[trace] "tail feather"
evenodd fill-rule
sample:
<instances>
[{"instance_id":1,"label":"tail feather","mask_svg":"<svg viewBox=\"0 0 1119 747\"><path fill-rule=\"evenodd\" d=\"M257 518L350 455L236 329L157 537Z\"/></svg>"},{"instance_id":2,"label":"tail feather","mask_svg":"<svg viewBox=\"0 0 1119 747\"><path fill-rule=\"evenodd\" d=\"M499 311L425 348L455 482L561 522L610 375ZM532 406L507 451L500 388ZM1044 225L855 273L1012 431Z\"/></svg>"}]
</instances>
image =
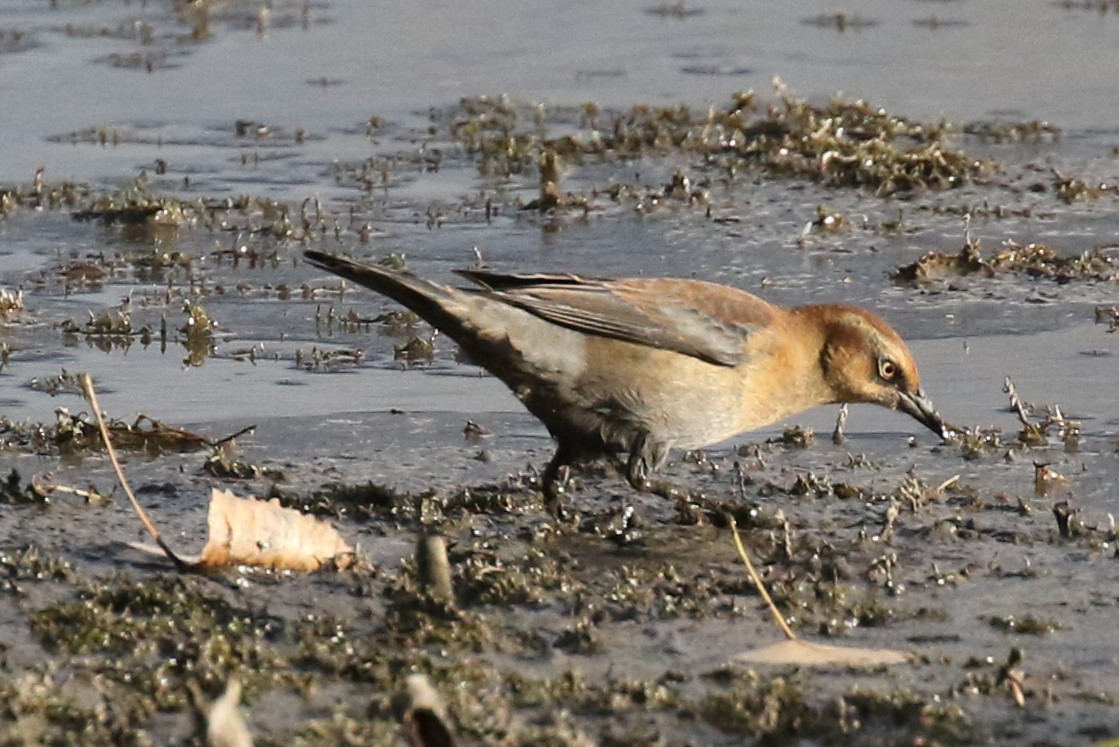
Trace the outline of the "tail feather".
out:
<instances>
[{"instance_id":1,"label":"tail feather","mask_svg":"<svg viewBox=\"0 0 1119 747\"><path fill-rule=\"evenodd\" d=\"M310 264L377 292L396 301L414 312L434 327L454 338L462 322L456 315L448 310L448 304L453 304L461 293L453 288L418 277L407 272L374 265L361 263L339 256L309 249L303 255Z\"/></svg>"}]
</instances>

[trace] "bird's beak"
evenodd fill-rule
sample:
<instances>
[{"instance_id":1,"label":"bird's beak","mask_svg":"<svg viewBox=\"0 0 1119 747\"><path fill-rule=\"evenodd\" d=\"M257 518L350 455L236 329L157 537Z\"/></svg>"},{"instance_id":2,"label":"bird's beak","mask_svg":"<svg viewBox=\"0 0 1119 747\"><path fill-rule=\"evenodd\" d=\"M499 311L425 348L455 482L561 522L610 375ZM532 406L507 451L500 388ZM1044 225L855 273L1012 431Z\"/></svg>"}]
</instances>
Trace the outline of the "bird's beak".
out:
<instances>
[{"instance_id":1,"label":"bird's beak","mask_svg":"<svg viewBox=\"0 0 1119 747\"><path fill-rule=\"evenodd\" d=\"M901 392L897 404L898 410L909 415L927 427L944 440L950 437L950 429L921 390L914 392Z\"/></svg>"}]
</instances>

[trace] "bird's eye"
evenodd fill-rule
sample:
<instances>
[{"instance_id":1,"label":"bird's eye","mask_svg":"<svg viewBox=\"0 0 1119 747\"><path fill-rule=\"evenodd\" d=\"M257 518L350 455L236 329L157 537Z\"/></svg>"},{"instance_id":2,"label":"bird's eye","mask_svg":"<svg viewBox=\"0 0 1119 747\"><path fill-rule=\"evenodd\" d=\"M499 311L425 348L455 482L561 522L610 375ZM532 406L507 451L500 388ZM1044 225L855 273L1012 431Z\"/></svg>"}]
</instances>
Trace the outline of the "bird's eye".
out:
<instances>
[{"instance_id":1,"label":"bird's eye","mask_svg":"<svg viewBox=\"0 0 1119 747\"><path fill-rule=\"evenodd\" d=\"M892 381L898 373L898 367L893 361L887 358L883 358L879 360L878 368L880 377L886 381Z\"/></svg>"}]
</instances>

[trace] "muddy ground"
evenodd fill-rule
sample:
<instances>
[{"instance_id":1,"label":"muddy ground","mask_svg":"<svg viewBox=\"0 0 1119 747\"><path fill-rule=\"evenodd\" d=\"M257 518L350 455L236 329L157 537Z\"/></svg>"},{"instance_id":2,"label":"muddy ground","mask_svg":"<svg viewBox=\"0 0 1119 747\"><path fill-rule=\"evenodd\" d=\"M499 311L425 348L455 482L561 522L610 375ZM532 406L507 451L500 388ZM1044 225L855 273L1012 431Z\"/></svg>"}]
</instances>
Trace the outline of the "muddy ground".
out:
<instances>
[{"instance_id":1,"label":"muddy ground","mask_svg":"<svg viewBox=\"0 0 1119 747\"><path fill-rule=\"evenodd\" d=\"M673 63L703 90L726 82L717 98L661 103L622 97L610 62L570 77L580 95L560 100L477 91L338 114L300 94L283 120L247 114L199 119L104 117L85 109L50 129L26 114L46 167L0 184L0 474L0 744L203 744L199 710L236 674L244 685L244 712L257 744L405 744L395 702L409 673L428 674L461 744L647 745L792 744L1094 744L1119 738L1115 641L1119 408L1114 362L1117 291L1115 131L991 112L980 106L958 121L770 87L727 51ZM299 260L305 247L394 262L440 280L480 260L501 269L693 276L734 284L780 304L833 299L873 307L911 340L929 394L962 435L942 444L895 413L852 407L843 443L832 443L833 407L696 454L675 454L665 473L683 492L678 500L636 493L606 467L578 476L567 501L574 518L561 523L544 511L536 480L553 447L546 433L493 378L457 359L455 345L372 294L345 288ZM254 44L324 44L352 20L351 4L226 4L207 19L113 3L63 5L58 18L20 17L0 37L0 63L50 51L149 85ZM121 439L127 475L173 548L201 548L210 488L269 497L330 520L360 551L355 569L296 575L238 568L207 576L184 573L127 545L146 538L113 475L75 382L89 372ZM728 524L734 518L784 618L802 637L836 645L904 650L909 662L886 667L748 665L735 657L781 638L737 557ZM436 600L423 588L414 553L418 540L436 534L448 544L455 599ZM828 15L797 21L795 32L885 38L894 17ZM672 5L639 13L633 24L706 23ZM300 91L347 91L348 77L299 78ZM1101 11L1045 6L1068 26Z\"/></svg>"}]
</instances>

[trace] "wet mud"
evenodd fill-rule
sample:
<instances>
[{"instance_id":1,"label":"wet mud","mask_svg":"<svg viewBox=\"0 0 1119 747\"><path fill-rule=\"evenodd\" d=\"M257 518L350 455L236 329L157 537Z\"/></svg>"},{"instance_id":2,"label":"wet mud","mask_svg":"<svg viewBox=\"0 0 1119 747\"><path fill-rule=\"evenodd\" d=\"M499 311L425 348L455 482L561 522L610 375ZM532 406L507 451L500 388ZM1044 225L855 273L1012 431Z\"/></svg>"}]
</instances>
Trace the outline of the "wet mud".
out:
<instances>
[{"instance_id":1,"label":"wet mud","mask_svg":"<svg viewBox=\"0 0 1119 747\"><path fill-rule=\"evenodd\" d=\"M410 74L449 85L372 101L360 70L281 66L298 97L246 60L262 94L202 104L191 87L166 116L141 116L118 90L115 116L80 93L64 121L20 108L1 147L16 151L0 192L0 744L204 744L201 714L235 674L243 685L243 712L257 744L404 744L399 700L410 674L427 674L459 744L647 745L800 744L1082 745L1119 738L1116 614L1119 401L1114 354L1119 282L1117 132L1107 106L1075 86L1052 98L1063 122L1025 90L1010 115L973 96L916 101L905 83L875 88L875 48L980 33L994 21L969 5L778 13L801 52L747 60L713 31L736 12L718 5L656 4L628 10L634 46L566 69L558 95L538 91L555 66L528 67L497 94L443 59ZM511 394L410 313L302 263L304 248L343 252L451 281L453 269L481 262L500 270L691 276L733 284L779 304L841 300L877 310L911 341L928 393L959 433L941 444L896 413L852 406L841 438L832 438L837 409L827 407L699 453L675 453L665 471L679 497L636 494L609 465L575 475L564 522L546 512L537 483L554 444ZM206 71L234 54L358 44L350 29L366 20L356 3L204 3L164 5L67 2L0 15L0 68L22 64L30 81L45 55L70 64L75 88L89 75L127 76L134 93ZM91 374L130 480L170 544L191 552L204 544L210 487L270 498L331 521L358 550L357 567L305 575L234 568L210 575L184 574L128 545L146 538L114 477L76 377ZM784 619L803 638L837 645L903 650L907 663L873 668L746 664L736 657L780 638L734 549L734 520ZM1047 3L1022 24L1059 23L1090 52L1095 33L1119 20L1110 7ZM822 92L771 82L768 69L798 71L842 50L851 78ZM439 566L431 537L443 539L448 563Z\"/></svg>"}]
</instances>

